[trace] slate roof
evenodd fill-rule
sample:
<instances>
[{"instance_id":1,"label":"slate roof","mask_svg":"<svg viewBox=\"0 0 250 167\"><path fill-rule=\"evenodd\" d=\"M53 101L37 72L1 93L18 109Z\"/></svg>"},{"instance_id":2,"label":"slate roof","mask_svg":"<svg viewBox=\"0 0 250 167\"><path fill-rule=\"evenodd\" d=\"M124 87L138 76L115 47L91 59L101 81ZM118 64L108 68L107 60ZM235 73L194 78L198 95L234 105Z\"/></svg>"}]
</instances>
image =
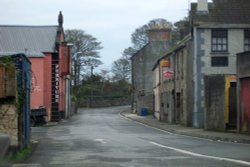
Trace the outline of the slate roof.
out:
<instances>
[{"instance_id":1,"label":"slate roof","mask_svg":"<svg viewBox=\"0 0 250 167\"><path fill-rule=\"evenodd\" d=\"M56 39L58 26L18 26L0 25L0 55L10 55L18 53L24 53L29 57L42 57L44 56L43 52L55 52Z\"/></svg>"},{"instance_id":2,"label":"slate roof","mask_svg":"<svg viewBox=\"0 0 250 167\"><path fill-rule=\"evenodd\" d=\"M213 3L209 3L208 7L209 11L208 14L200 14L196 12L197 7L197 3L192 3L191 6L191 15L194 22L194 23L201 22L206 22L221 24L219 23L226 24L250 24L250 0L213 0Z\"/></svg>"}]
</instances>

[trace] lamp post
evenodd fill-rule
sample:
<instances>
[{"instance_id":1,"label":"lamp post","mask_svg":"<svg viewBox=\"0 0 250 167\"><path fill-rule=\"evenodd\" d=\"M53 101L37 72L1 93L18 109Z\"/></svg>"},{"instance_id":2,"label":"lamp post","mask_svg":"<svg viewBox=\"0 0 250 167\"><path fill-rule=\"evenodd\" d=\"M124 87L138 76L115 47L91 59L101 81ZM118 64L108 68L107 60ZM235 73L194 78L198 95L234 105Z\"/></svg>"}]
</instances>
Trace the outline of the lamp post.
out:
<instances>
[{"instance_id":1,"label":"lamp post","mask_svg":"<svg viewBox=\"0 0 250 167\"><path fill-rule=\"evenodd\" d=\"M72 66L71 68L72 59L71 54L72 56L72 52L71 52L73 44L71 43L67 43L68 51L68 63L67 61L68 67L68 73L65 78L65 117L67 120L70 116L71 110L72 107L71 106L71 70Z\"/></svg>"},{"instance_id":2,"label":"lamp post","mask_svg":"<svg viewBox=\"0 0 250 167\"><path fill-rule=\"evenodd\" d=\"M74 113L77 113L78 105L79 89L78 90L79 79L80 69L80 65L78 59L78 55L82 54L82 52L78 52L74 53L74 54L72 58L73 58L74 76L74 81L73 79L74 87L73 92L74 96L76 96L75 106L74 109Z\"/></svg>"}]
</instances>

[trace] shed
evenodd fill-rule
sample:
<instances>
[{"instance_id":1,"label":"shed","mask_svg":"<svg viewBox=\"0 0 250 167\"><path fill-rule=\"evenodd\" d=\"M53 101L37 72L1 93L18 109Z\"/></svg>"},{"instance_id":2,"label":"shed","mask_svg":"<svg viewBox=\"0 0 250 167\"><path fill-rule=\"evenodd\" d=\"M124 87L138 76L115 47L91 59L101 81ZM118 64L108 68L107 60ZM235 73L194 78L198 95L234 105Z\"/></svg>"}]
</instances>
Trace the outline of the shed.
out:
<instances>
[{"instance_id":1,"label":"shed","mask_svg":"<svg viewBox=\"0 0 250 167\"><path fill-rule=\"evenodd\" d=\"M11 145L19 148L23 148L29 146L30 136L30 103L31 81L31 63L25 55L26 54L18 53L8 56L4 55L0 55L0 70L1 74L0 81L0 95L1 101L0 106L1 112L7 112L4 114L2 114L0 119L4 120L6 121L2 121L2 124L6 123L9 126L2 126L7 128L1 130L3 131L11 136ZM6 110L2 109L5 108Z\"/></svg>"}]
</instances>

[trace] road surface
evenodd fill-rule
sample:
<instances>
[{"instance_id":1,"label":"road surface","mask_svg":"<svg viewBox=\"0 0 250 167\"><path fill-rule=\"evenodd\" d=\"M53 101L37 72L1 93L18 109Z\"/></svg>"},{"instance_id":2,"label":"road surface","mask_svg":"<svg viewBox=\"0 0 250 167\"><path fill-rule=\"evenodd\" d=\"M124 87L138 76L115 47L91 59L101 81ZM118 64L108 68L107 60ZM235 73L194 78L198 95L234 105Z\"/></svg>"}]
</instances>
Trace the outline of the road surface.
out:
<instances>
[{"instance_id":1,"label":"road surface","mask_svg":"<svg viewBox=\"0 0 250 167\"><path fill-rule=\"evenodd\" d=\"M32 155L26 162L12 165L16 167L26 166L31 167L106 167L187 167L239 167L250 166L250 145L243 144L219 142L179 135L165 132L143 125L127 119L118 114L128 107L114 107L110 108L90 109L81 109L80 113L74 116L69 120L63 121L58 125L47 128L41 127L33 128L32 136L33 140L40 141Z\"/></svg>"}]
</instances>

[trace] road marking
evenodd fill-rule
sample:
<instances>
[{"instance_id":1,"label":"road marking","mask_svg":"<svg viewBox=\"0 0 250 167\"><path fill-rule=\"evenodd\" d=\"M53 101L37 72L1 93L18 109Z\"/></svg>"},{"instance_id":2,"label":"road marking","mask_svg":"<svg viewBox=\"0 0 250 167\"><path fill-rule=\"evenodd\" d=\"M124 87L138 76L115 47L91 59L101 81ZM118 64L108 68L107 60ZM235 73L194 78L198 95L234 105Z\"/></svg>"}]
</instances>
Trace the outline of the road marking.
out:
<instances>
[{"instance_id":1,"label":"road marking","mask_svg":"<svg viewBox=\"0 0 250 167\"><path fill-rule=\"evenodd\" d=\"M158 128L148 125L144 123L138 121L131 118L129 118L121 114L123 112L120 112L119 115L123 118L134 122L141 125L154 129L162 132L170 134L175 134L173 133L172 133L168 131Z\"/></svg>"},{"instance_id":2,"label":"road marking","mask_svg":"<svg viewBox=\"0 0 250 167\"><path fill-rule=\"evenodd\" d=\"M108 143L103 140L105 139L94 139L94 141L99 142L103 144L104 144Z\"/></svg>"},{"instance_id":3,"label":"road marking","mask_svg":"<svg viewBox=\"0 0 250 167\"><path fill-rule=\"evenodd\" d=\"M12 167L41 167L41 165L39 164L13 164Z\"/></svg>"},{"instance_id":4,"label":"road marking","mask_svg":"<svg viewBox=\"0 0 250 167\"><path fill-rule=\"evenodd\" d=\"M127 117L124 115L122 115L123 110L122 112L119 113L120 117L122 117L123 118L134 122L151 128L165 133L172 134L180 136L184 136L185 137L197 139L202 140L213 142L217 142L229 144L241 145L245 145L249 146L249 144L247 143L240 143L236 141L227 141L215 140L207 138L195 136L191 136L187 134L181 134L177 132L169 132L168 130L160 129L162 128L153 127L152 125L148 125L145 123L140 122L137 120L133 119L129 117Z\"/></svg>"},{"instance_id":5,"label":"road marking","mask_svg":"<svg viewBox=\"0 0 250 167\"><path fill-rule=\"evenodd\" d=\"M148 143L155 145L159 147L168 149L181 153L194 156L199 157L213 159L217 160L226 161L232 162L245 165L249 165L250 167L250 162L246 161L233 159L227 158L218 157L205 155L201 154L188 151L172 147L167 146L151 141Z\"/></svg>"}]
</instances>

